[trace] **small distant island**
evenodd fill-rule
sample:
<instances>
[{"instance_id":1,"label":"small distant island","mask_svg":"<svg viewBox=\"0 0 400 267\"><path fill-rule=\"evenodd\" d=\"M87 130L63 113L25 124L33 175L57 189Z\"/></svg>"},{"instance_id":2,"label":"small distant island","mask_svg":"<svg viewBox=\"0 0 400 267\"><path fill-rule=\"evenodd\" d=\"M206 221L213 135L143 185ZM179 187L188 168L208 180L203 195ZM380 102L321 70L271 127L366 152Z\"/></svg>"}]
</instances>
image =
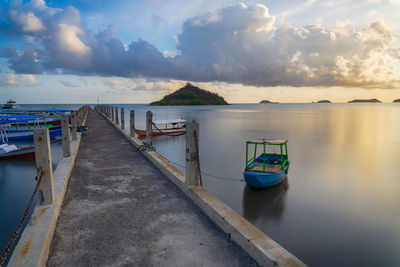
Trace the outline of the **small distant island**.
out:
<instances>
[{"instance_id":1,"label":"small distant island","mask_svg":"<svg viewBox=\"0 0 400 267\"><path fill-rule=\"evenodd\" d=\"M189 83L188 82L185 86L174 92L168 95L164 96L161 100L150 103L150 105L229 105L224 99L224 98L215 93L213 93L203 89L201 89Z\"/></svg>"},{"instance_id":2,"label":"small distant island","mask_svg":"<svg viewBox=\"0 0 400 267\"><path fill-rule=\"evenodd\" d=\"M316 103L333 103L329 100L321 100Z\"/></svg>"},{"instance_id":3,"label":"small distant island","mask_svg":"<svg viewBox=\"0 0 400 267\"><path fill-rule=\"evenodd\" d=\"M381 103L381 101L377 99L355 99L351 101L348 101L348 103Z\"/></svg>"},{"instance_id":4,"label":"small distant island","mask_svg":"<svg viewBox=\"0 0 400 267\"><path fill-rule=\"evenodd\" d=\"M392 102L395 103L400 103L400 99L396 99Z\"/></svg>"},{"instance_id":5,"label":"small distant island","mask_svg":"<svg viewBox=\"0 0 400 267\"><path fill-rule=\"evenodd\" d=\"M263 100L258 103L263 104L267 104L269 103L276 104L280 102L274 102L267 100Z\"/></svg>"}]
</instances>

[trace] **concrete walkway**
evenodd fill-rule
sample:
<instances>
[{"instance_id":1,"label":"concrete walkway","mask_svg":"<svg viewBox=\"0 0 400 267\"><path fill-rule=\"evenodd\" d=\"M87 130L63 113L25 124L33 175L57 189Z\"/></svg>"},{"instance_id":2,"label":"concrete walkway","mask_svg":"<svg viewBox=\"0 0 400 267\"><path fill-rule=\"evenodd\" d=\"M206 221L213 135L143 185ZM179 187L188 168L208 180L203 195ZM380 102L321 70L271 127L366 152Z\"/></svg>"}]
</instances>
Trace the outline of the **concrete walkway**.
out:
<instances>
[{"instance_id":1,"label":"concrete walkway","mask_svg":"<svg viewBox=\"0 0 400 267\"><path fill-rule=\"evenodd\" d=\"M90 111L87 122L88 128L88 136L83 138L74 169L71 176L51 246L47 266L256 266L255 262L212 223L207 218L184 194L157 169L102 117L95 111Z\"/></svg>"}]
</instances>

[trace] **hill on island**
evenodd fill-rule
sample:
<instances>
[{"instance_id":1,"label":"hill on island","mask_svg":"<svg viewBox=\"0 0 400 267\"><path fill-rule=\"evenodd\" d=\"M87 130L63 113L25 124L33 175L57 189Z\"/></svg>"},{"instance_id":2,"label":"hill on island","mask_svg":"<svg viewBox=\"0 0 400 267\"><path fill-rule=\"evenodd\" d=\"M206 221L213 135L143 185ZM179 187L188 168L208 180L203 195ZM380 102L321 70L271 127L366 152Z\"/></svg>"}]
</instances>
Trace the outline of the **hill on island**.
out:
<instances>
[{"instance_id":1,"label":"hill on island","mask_svg":"<svg viewBox=\"0 0 400 267\"><path fill-rule=\"evenodd\" d=\"M274 102L267 100L263 100L258 103L262 104L266 104L271 103L272 104L276 104L279 102Z\"/></svg>"},{"instance_id":2,"label":"hill on island","mask_svg":"<svg viewBox=\"0 0 400 267\"><path fill-rule=\"evenodd\" d=\"M392 102L395 103L400 103L400 99L396 99Z\"/></svg>"},{"instance_id":3,"label":"hill on island","mask_svg":"<svg viewBox=\"0 0 400 267\"><path fill-rule=\"evenodd\" d=\"M317 101L317 103L333 103L329 100L319 100L321 101Z\"/></svg>"},{"instance_id":4,"label":"hill on island","mask_svg":"<svg viewBox=\"0 0 400 267\"><path fill-rule=\"evenodd\" d=\"M380 103L382 102L377 99L355 99L351 101L348 101L348 103Z\"/></svg>"},{"instance_id":5,"label":"hill on island","mask_svg":"<svg viewBox=\"0 0 400 267\"><path fill-rule=\"evenodd\" d=\"M188 82L185 86L174 92L168 95L164 96L161 100L150 103L150 105L229 105L224 99L224 98L215 93L213 93L203 89L201 89L189 83Z\"/></svg>"}]
</instances>

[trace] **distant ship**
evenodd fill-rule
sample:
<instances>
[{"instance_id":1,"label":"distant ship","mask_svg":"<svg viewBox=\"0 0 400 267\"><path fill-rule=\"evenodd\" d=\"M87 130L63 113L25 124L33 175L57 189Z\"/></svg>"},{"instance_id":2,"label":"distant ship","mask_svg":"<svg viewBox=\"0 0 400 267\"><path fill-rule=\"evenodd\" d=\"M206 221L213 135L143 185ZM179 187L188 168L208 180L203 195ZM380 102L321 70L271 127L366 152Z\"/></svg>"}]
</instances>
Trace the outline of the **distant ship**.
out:
<instances>
[{"instance_id":1,"label":"distant ship","mask_svg":"<svg viewBox=\"0 0 400 267\"><path fill-rule=\"evenodd\" d=\"M10 100L6 102L7 103L2 105L2 109L16 109L20 108L19 104L18 106L15 100L11 99Z\"/></svg>"}]
</instances>

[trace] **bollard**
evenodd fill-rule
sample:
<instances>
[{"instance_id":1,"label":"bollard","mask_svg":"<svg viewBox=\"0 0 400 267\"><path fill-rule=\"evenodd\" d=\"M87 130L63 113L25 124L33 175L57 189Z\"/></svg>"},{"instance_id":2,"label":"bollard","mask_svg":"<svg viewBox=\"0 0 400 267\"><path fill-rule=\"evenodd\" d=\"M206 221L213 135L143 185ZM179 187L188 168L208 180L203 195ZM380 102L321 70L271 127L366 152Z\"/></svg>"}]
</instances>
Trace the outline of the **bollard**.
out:
<instances>
[{"instance_id":1,"label":"bollard","mask_svg":"<svg viewBox=\"0 0 400 267\"><path fill-rule=\"evenodd\" d=\"M77 140L77 124L76 111L74 111L71 113L71 117L72 133L72 140Z\"/></svg>"},{"instance_id":2,"label":"bollard","mask_svg":"<svg viewBox=\"0 0 400 267\"><path fill-rule=\"evenodd\" d=\"M147 111L146 114L146 142L148 146L152 147L152 121L153 113L151 111Z\"/></svg>"},{"instance_id":3,"label":"bollard","mask_svg":"<svg viewBox=\"0 0 400 267\"><path fill-rule=\"evenodd\" d=\"M118 107L115 107L115 114L116 118L115 116L116 120L115 118L115 124L118 125L119 125L119 120Z\"/></svg>"},{"instance_id":4,"label":"bollard","mask_svg":"<svg viewBox=\"0 0 400 267\"><path fill-rule=\"evenodd\" d=\"M190 187L199 185L199 179L198 181L199 173L199 158L198 160L199 151L197 151L198 143L196 144L196 135L197 137L197 143L199 139L199 126L197 122L193 120L193 122L187 122L186 127L187 127L186 138L186 185Z\"/></svg>"},{"instance_id":5,"label":"bollard","mask_svg":"<svg viewBox=\"0 0 400 267\"><path fill-rule=\"evenodd\" d=\"M124 130L125 130L125 119L124 112L124 108L121 108L121 129Z\"/></svg>"},{"instance_id":6,"label":"bollard","mask_svg":"<svg viewBox=\"0 0 400 267\"><path fill-rule=\"evenodd\" d=\"M135 137L135 112L134 110L130 110L130 135L131 137Z\"/></svg>"},{"instance_id":7,"label":"bollard","mask_svg":"<svg viewBox=\"0 0 400 267\"><path fill-rule=\"evenodd\" d=\"M38 129L34 129L34 137L35 157L36 165L38 169L37 176L39 180L41 174L41 170L45 171L44 172L39 189L39 200L41 205L49 204L54 201L53 174L52 165L52 161L50 145L49 130L48 128L42 128Z\"/></svg>"},{"instance_id":8,"label":"bollard","mask_svg":"<svg viewBox=\"0 0 400 267\"><path fill-rule=\"evenodd\" d=\"M70 149L70 144L69 127L68 116L64 115L61 120L62 128L62 138L63 152L63 156L66 157L70 157L71 154Z\"/></svg>"},{"instance_id":9,"label":"bollard","mask_svg":"<svg viewBox=\"0 0 400 267\"><path fill-rule=\"evenodd\" d=\"M114 112L114 108L112 107L111 106L112 116L112 122L114 122L115 118Z\"/></svg>"}]
</instances>

